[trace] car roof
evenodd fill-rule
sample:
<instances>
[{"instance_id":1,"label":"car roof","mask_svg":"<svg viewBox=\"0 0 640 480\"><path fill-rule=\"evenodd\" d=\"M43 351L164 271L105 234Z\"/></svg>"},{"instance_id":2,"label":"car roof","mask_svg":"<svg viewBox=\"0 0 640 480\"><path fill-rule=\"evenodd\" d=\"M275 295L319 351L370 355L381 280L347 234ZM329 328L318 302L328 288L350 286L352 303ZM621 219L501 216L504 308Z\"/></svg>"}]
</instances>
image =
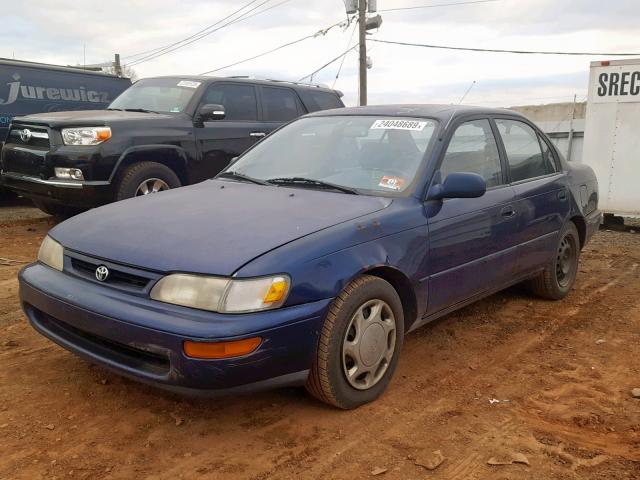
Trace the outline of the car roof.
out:
<instances>
[{"instance_id":1,"label":"car roof","mask_svg":"<svg viewBox=\"0 0 640 480\"><path fill-rule=\"evenodd\" d=\"M337 109L325 110L312 113L305 116L338 116L361 115L381 116L416 117L433 118L446 122L455 114L456 117L467 115L480 114L506 114L523 118L520 113L508 109L498 108L491 108L478 106L442 104L395 104L393 105L377 105L357 107L349 107Z\"/></svg>"},{"instance_id":2,"label":"car roof","mask_svg":"<svg viewBox=\"0 0 640 480\"><path fill-rule=\"evenodd\" d=\"M216 81L227 81L235 83L245 83L267 85L273 86L278 85L287 86L296 89L311 89L336 93L342 98L342 92L332 89L327 86L318 84L297 82L293 81L272 79L264 79L247 76L237 76L219 77L200 75L169 75L167 76L148 77L144 79L163 78L196 81L206 83L212 83Z\"/></svg>"}]
</instances>

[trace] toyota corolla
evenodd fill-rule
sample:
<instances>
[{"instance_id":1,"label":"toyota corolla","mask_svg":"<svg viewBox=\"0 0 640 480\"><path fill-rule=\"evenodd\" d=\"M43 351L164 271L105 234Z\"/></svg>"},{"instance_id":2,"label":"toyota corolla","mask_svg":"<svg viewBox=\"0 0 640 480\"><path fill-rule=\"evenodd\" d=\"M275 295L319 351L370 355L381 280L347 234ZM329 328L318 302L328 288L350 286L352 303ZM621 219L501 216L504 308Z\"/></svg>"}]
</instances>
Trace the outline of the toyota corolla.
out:
<instances>
[{"instance_id":1,"label":"toyota corolla","mask_svg":"<svg viewBox=\"0 0 640 480\"><path fill-rule=\"evenodd\" d=\"M523 116L507 110L427 105L352 108L315 113L289 123L243 154L214 179L193 186L124 201L83 213L53 228L43 242L36 262L20 272L20 296L28 319L36 330L79 356L135 379L182 393L227 394L281 386L304 385L316 398L341 408L353 408L377 398L389 384L399 358L405 334L445 314L516 283L525 282L536 295L557 300L567 295L575 282L580 251L599 225L597 181L590 167L567 163L546 136Z\"/></svg>"}]
</instances>

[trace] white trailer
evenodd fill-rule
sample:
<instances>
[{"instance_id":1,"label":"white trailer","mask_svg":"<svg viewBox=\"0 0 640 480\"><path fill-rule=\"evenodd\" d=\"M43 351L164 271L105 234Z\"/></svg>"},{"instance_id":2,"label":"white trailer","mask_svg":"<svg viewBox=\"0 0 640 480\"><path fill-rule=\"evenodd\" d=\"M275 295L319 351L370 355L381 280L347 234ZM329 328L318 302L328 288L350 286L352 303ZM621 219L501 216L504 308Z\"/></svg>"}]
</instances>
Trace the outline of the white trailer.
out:
<instances>
[{"instance_id":1,"label":"white trailer","mask_svg":"<svg viewBox=\"0 0 640 480\"><path fill-rule=\"evenodd\" d=\"M640 217L640 59L627 60L599 61L591 63L582 161L593 168L598 179L600 196L599 207L605 214L613 214L623 216Z\"/></svg>"}]
</instances>

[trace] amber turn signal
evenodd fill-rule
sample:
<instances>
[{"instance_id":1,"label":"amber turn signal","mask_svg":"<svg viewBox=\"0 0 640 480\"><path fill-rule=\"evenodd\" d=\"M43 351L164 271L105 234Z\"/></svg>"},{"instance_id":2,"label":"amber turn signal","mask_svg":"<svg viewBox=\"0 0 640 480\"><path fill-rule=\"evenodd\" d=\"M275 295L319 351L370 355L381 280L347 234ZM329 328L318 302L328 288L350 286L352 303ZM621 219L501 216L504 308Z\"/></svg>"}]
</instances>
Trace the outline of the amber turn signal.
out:
<instances>
[{"instance_id":1,"label":"amber turn signal","mask_svg":"<svg viewBox=\"0 0 640 480\"><path fill-rule=\"evenodd\" d=\"M189 357L203 359L219 359L235 357L245 355L251 353L257 349L262 340L259 336L240 340L224 342L203 342L185 341L183 345L184 353Z\"/></svg>"}]
</instances>

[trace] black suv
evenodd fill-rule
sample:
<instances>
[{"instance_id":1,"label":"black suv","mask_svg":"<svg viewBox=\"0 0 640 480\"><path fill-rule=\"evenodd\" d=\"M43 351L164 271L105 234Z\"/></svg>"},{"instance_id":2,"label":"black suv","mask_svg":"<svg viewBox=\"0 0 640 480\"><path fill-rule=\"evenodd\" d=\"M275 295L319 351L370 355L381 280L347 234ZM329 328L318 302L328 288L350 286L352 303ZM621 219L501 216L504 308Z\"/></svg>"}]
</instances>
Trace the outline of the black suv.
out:
<instances>
[{"instance_id":1,"label":"black suv","mask_svg":"<svg viewBox=\"0 0 640 480\"><path fill-rule=\"evenodd\" d=\"M63 215L109 202L195 183L214 176L229 164L231 160L282 124L308 112L343 107L340 92L314 85L239 77L221 78L191 76L187 77L160 77L140 80L115 99L106 110L46 113L14 118L1 157L2 185L28 198L46 213Z\"/></svg>"}]
</instances>

